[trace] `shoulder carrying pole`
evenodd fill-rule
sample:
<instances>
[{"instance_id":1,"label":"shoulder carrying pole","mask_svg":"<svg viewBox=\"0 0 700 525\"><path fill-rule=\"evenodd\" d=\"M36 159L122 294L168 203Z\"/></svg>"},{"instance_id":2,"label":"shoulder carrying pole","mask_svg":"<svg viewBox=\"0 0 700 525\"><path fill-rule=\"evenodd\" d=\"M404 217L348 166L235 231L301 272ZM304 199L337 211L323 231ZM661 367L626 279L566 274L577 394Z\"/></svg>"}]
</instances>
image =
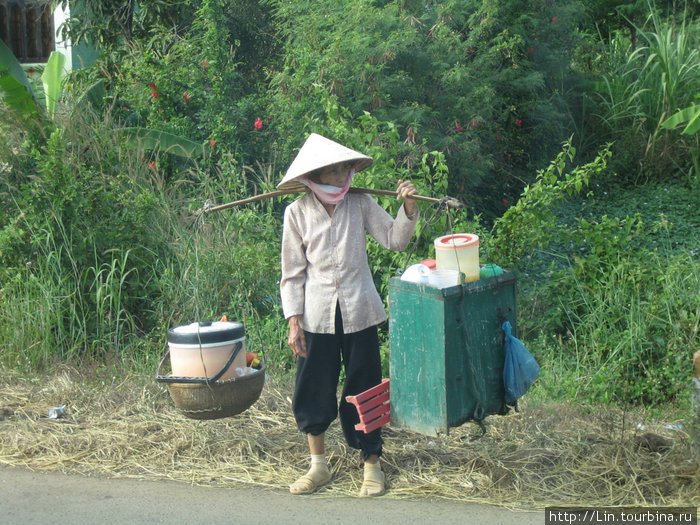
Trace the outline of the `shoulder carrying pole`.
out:
<instances>
[{"instance_id":1,"label":"shoulder carrying pole","mask_svg":"<svg viewBox=\"0 0 700 525\"><path fill-rule=\"evenodd\" d=\"M297 193L308 190L278 190L235 201L217 206L206 206L199 211L205 213L209 213L226 209L236 206L250 203L287 194ZM443 204L447 207L455 209L459 209L465 207L463 203L455 198L447 196L440 199L418 195L413 195L413 198L418 201ZM385 190L365 188L359 188L351 187L348 192L355 193L365 193L377 195L393 196L397 197L397 192L389 190Z\"/></svg>"}]
</instances>

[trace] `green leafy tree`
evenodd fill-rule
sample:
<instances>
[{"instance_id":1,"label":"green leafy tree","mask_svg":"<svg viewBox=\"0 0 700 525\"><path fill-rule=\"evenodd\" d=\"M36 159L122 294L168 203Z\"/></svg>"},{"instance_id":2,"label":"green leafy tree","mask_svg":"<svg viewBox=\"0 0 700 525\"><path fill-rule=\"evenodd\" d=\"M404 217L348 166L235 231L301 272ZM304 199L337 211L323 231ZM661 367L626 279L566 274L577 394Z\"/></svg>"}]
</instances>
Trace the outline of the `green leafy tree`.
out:
<instances>
[{"instance_id":1,"label":"green leafy tree","mask_svg":"<svg viewBox=\"0 0 700 525\"><path fill-rule=\"evenodd\" d=\"M269 156L268 117L265 101L264 65L274 61L274 40L269 38L269 14L266 7L254 0L235 2L220 0L203 0L190 3L193 9L186 26L169 28L155 27L148 38L134 39L129 50L116 63L108 56L103 57L94 70L106 76L106 88L113 103L113 116L127 125L150 126L172 134L186 136L199 142L206 142L206 165L212 169L222 155L234 152L239 165L252 164ZM180 162L162 166L172 174L184 169ZM257 118L261 120L262 129L255 128Z\"/></svg>"},{"instance_id":2,"label":"green leafy tree","mask_svg":"<svg viewBox=\"0 0 700 525\"><path fill-rule=\"evenodd\" d=\"M399 163L411 167L427 152L435 150L444 153L451 172L451 192L469 196L473 205L495 216L503 211L502 197L518 194L523 181L568 135L567 97L573 89L568 80L571 53L579 41L576 27L583 13L579 2L537 3L515 0L504 2L461 0L438 2L399 2L341 1L330 4L314 0L292 3L274 1L276 21L284 41L285 67L273 75L275 121L283 138L290 136L289 151L300 143L299 120L322 114L315 98L316 87L321 85L356 116L367 110L381 120L396 123L404 145L400 153Z\"/></svg>"},{"instance_id":3,"label":"green leafy tree","mask_svg":"<svg viewBox=\"0 0 700 525\"><path fill-rule=\"evenodd\" d=\"M119 51L123 47L128 49L135 40L148 37L155 27L179 27L191 20L191 9L187 0L151 0L144 2L133 0L60 0L58 4L64 9L70 8L70 17L60 30L75 43L88 42L107 52Z\"/></svg>"}]
</instances>

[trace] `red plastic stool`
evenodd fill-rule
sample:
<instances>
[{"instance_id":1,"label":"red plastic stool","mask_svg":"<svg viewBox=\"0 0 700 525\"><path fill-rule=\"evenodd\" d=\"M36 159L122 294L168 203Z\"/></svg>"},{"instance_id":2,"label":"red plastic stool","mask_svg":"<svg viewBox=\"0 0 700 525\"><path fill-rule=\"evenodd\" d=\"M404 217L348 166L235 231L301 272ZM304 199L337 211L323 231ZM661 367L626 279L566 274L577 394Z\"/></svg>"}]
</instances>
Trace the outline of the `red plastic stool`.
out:
<instances>
[{"instance_id":1,"label":"red plastic stool","mask_svg":"<svg viewBox=\"0 0 700 525\"><path fill-rule=\"evenodd\" d=\"M390 422L390 379L384 379L380 384L354 396L346 396L346 401L352 404L356 407L360 419L360 423L355 425L355 429L368 433Z\"/></svg>"}]
</instances>

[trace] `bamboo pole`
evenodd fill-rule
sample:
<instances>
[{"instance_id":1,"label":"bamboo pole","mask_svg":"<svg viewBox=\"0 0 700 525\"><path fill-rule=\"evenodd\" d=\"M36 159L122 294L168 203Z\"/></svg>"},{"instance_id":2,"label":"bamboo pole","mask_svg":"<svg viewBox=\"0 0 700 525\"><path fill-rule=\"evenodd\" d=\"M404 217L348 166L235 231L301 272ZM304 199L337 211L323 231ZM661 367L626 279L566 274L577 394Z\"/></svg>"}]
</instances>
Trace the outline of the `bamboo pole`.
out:
<instances>
[{"instance_id":1,"label":"bamboo pole","mask_svg":"<svg viewBox=\"0 0 700 525\"><path fill-rule=\"evenodd\" d=\"M296 191L284 190L277 190L279 191L270 192L243 199L212 207L206 207L201 210L205 213L209 213L230 208L235 206L247 204L258 201L283 195L285 194L296 193Z\"/></svg>"},{"instance_id":2,"label":"bamboo pole","mask_svg":"<svg viewBox=\"0 0 700 525\"><path fill-rule=\"evenodd\" d=\"M465 207L465 206L462 202L455 198L447 196L440 199L436 198L419 195L414 195L411 197L418 201L433 203L439 203L444 202L449 207L457 209ZM379 195L392 196L397 197L397 191L365 188L357 188L351 187L348 192L355 193L365 193Z\"/></svg>"},{"instance_id":3,"label":"bamboo pole","mask_svg":"<svg viewBox=\"0 0 700 525\"><path fill-rule=\"evenodd\" d=\"M209 213L226 209L236 206L243 205L270 198L272 198L287 194L297 193L309 190L295 190L279 190L262 194L216 206L204 207L201 211L204 213ZM455 198L447 196L440 199L418 195L414 195L411 197L418 201L433 203L442 203L446 206L451 208L458 209L465 207L463 203ZM398 196L396 191L365 188L358 188L352 187L348 190L352 193L365 193L377 195L394 196Z\"/></svg>"}]
</instances>

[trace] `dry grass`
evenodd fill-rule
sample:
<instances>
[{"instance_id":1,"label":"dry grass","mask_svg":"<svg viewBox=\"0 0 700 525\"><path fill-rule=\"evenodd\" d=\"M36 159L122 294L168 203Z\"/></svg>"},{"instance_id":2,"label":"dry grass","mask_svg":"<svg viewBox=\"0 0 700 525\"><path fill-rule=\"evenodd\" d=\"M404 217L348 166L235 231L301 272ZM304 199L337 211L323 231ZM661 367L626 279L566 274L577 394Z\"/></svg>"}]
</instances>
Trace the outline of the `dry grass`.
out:
<instances>
[{"instance_id":1,"label":"dry grass","mask_svg":"<svg viewBox=\"0 0 700 525\"><path fill-rule=\"evenodd\" d=\"M4 370L0 384L0 464L114 477L165 478L195 484L254 485L284 490L308 465L308 453L303 436L296 430L288 396L292 388L280 381L269 380L259 401L250 409L235 417L211 421L189 420L178 413L164 388L148 377L132 376L103 382L67 369L52 376L28 379ZM596 408L559 404L524 406L522 413L487 418L488 433L482 437L477 425L467 424L451 430L448 436L430 437L386 426L383 464L389 480L389 497L435 497L524 508L579 504L602 506L627 505L700 505L700 478L697 463L691 460L687 433L665 429L663 424L649 421L644 413L627 413L608 407ZM327 450L335 481L319 493L325 496L356 495L362 477L358 452L347 448L337 422L327 433ZM45 417L52 406L66 404L66 417L54 420ZM643 421L656 440L638 435L637 421Z\"/></svg>"}]
</instances>

